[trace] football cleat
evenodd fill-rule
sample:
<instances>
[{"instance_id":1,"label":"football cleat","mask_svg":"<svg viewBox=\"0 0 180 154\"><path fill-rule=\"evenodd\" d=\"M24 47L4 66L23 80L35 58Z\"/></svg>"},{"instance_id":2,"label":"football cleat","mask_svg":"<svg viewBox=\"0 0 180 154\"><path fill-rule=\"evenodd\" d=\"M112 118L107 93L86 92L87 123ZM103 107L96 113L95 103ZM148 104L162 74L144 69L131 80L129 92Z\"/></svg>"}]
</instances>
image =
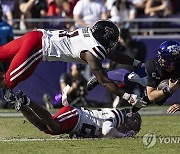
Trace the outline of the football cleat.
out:
<instances>
[{"instance_id":1,"label":"football cleat","mask_svg":"<svg viewBox=\"0 0 180 154\"><path fill-rule=\"evenodd\" d=\"M88 80L86 88L88 92L89 91L90 91L98 85L99 83L95 76L92 77Z\"/></svg>"},{"instance_id":2,"label":"football cleat","mask_svg":"<svg viewBox=\"0 0 180 154\"><path fill-rule=\"evenodd\" d=\"M22 92L24 91L20 91L16 93L17 102L18 102L25 105L29 105L30 103L30 99L26 96L27 95Z\"/></svg>"},{"instance_id":3,"label":"football cleat","mask_svg":"<svg viewBox=\"0 0 180 154\"><path fill-rule=\"evenodd\" d=\"M16 100L16 96L15 95L12 91L8 89L9 90L5 90L4 99L4 100L8 102L12 102Z\"/></svg>"},{"instance_id":4,"label":"football cleat","mask_svg":"<svg viewBox=\"0 0 180 154\"><path fill-rule=\"evenodd\" d=\"M31 104L30 103L30 99L21 91L18 91L16 94L16 100L11 103L13 108L17 111L20 111L22 104L27 105Z\"/></svg>"},{"instance_id":5,"label":"football cleat","mask_svg":"<svg viewBox=\"0 0 180 154\"><path fill-rule=\"evenodd\" d=\"M13 103L13 107L16 111L20 111L22 104L22 103L18 101L14 101Z\"/></svg>"}]
</instances>

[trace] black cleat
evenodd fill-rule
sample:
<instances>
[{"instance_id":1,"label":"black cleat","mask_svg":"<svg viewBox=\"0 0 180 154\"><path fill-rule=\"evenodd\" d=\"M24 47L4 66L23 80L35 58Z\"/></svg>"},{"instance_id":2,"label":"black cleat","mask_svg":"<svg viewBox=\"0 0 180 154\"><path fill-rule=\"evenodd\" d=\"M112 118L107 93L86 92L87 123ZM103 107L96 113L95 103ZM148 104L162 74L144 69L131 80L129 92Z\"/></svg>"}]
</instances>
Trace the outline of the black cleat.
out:
<instances>
[{"instance_id":1,"label":"black cleat","mask_svg":"<svg viewBox=\"0 0 180 154\"><path fill-rule=\"evenodd\" d=\"M6 91L5 89L4 100L7 102L12 102L16 100L16 96L15 95L11 90L7 89Z\"/></svg>"},{"instance_id":2,"label":"black cleat","mask_svg":"<svg viewBox=\"0 0 180 154\"><path fill-rule=\"evenodd\" d=\"M88 80L86 88L88 92L89 91L90 91L98 85L99 83L95 76L92 77Z\"/></svg>"}]
</instances>

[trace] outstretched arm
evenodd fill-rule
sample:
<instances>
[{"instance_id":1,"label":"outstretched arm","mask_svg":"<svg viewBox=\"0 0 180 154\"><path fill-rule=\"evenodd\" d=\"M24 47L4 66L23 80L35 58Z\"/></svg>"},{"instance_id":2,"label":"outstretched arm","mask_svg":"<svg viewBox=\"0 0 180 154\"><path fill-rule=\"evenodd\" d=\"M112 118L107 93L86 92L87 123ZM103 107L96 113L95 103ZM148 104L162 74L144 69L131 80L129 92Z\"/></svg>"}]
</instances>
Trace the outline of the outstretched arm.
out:
<instances>
[{"instance_id":1,"label":"outstretched arm","mask_svg":"<svg viewBox=\"0 0 180 154\"><path fill-rule=\"evenodd\" d=\"M102 129L102 133L104 138L121 138L130 137L134 137L135 135L134 131L132 130L131 130L127 132L125 133L127 134L122 133L116 129L114 123L108 120L104 122L103 121Z\"/></svg>"},{"instance_id":2,"label":"outstretched arm","mask_svg":"<svg viewBox=\"0 0 180 154\"><path fill-rule=\"evenodd\" d=\"M109 52L107 56L107 58L112 60L113 61L117 63L122 64L132 65L136 67L140 67L142 63L138 60L132 58L118 51L114 50L113 50Z\"/></svg>"},{"instance_id":3,"label":"outstretched arm","mask_svg":"<svg viewBox=\"0 0 180 154\"><path fill-rule=\"evenodd\" d=\"M122 138L127 137L127 135L120 132L115 128L113 123L110 121L105 121L102 126L102 131L103 137L108 138Z\"/></svg>"},{"instance_id":4,"label":"outstretched arm","mask_svg":"<svg viewBox=\"0 0 180 154\"><path fill-rule=\"evenodd\" d=\"M124 92L121 88L120 90L117 85L110 79L109 79L105 70L102 66L101 61L94 57L90 52L87 52L83 54L84 59L86 60L89 65L90 69L92 72L96 77L99 82L111 92L114 94L115 94L121 97L123 96Z\"/></svg>"},{"instance_id":5,"label":"outstretched arm","mask_svg":"<svg viewBox=\"0 0 180 154\"><path fill-rule=\"evenodd\" d=\"M148 104L147 103L141 99L141 98L134 94L129 94L125 92L121 89L110 79L109 79L105 70L102 66L101 61L96 58L89 52L84 52L86 53L81 54L82 59L84 59L89 65L90 69L97 79L101 84L102 85L107 88L110 92L116 95L121 97L123 99L129 102L130 104L135 106L139 108L144 107Z\"/></svg>"}]
</instances>

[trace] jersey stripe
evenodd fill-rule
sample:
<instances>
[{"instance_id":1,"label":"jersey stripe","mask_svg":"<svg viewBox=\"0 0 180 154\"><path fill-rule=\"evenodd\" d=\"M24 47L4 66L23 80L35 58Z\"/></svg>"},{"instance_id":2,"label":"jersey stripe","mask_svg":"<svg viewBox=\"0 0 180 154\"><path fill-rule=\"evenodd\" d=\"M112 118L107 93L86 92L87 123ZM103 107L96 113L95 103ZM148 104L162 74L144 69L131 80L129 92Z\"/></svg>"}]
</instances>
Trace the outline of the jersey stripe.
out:
<instances>
[{"instance_id":1,"label":"jersey stripe","mask_svg":"<svg viewBox=\"0 0 180 154\"><path fill-rule=\"evenodd\" d=\"M18 73L9 79L11 80L9 81L12 81L18 77L25 72L28 68L32 66L34 62L35 62L43 57L42 51L40 50L41 51L37 53L37 52L29 58L17 68L13 71L10 73L10 77L11 76L16 73ZM19 70L22 68L22 69L20 72ZM25 65L28 64L27 66Z\"/></svg>"},{"instance_id":2,"label":"jersey stripe","mask_svg":"<svg viewBox=\"0 0 180 154\"><path fill-rule=\"evenodd\" d=\"M100 53L100 54L103 58L104 60L106 56L106 52L99 46L96 46L95 48L98 53Z\"/></svg>"},{"instance_id":3,"label":"jersey stripe","mask_svg":"<svg viewBox=\"0 0 180 154\"><path fill-rule=\"evenodd\" d=\"M119 114L120 118L120 122L121 120L120 125L124 124L124 115L123 114L120 110L116 109Z\"/></svg>"},{"instance_id":4,"label":"jersey stripe","mask_svg":"<svg viewBox=\"0 0 180 154\"><path fill-rule=\"evenodd\" d=\"M101 54L102 52L102 56L103 54L105 59L106 55L106 52L102 47L98 46L97 47L99 50Z\"/></svg>"},{"instance_id":5,"label":"jersey stripe","mask_svg":"<svg viewBox=\"0 0 180 154\"><path fill-rule=\"evenodd\" d=\"M92 48L93 50L100 59L103 60L104 58L98 51L95 47Z\"/></svg>"},{"instance_id":6,"label":"jersey stripe","mask_svg":"<svg viewBox=\"0 0 180 154\"><path fill-rule=\"evenodd\" d=\"M59 122L61 122L70 118L79 114L76 112L73 114L71 114L60 119L59 118Z\"/></svg>"},{"instance_id":7,"label":"jersey stripe","mask_svg":"<svg viewBox=\"0 0 180 154\"><path fill-rule=\"evenodd\" d=\"M11 76L12 75L23 67L32 59L35 59L33 58L37 56L35 55L39 55L37 54L42 53L42 50L39 50L39 51L35 53L31 56L23 63L18 67L11 72L10 75Z\"/></svg>"},{"instance_id":8,"label":"jersey stripe","mask_svg":"<svg viewBox=\"0 0 180 154\"><path fill-rule=\"evenodd\" d=\"M118 113L117 113L113 110L111 110L114 114L117 122L116 127L119 126L119 122L121 122L119 120Z\"/></svg>"},{"instance_id":9,"label":"jersey stripe","mask_svg":"<svg viewBox=\"0 0 180 154\"><path fill-rule=\"evenodd\" d=\"M75 109L72 110L67 112L66 112L58 116L57 118L62 118L62 117L75 112L76 114L77 110Z\"/></svg>"}]
</instances>

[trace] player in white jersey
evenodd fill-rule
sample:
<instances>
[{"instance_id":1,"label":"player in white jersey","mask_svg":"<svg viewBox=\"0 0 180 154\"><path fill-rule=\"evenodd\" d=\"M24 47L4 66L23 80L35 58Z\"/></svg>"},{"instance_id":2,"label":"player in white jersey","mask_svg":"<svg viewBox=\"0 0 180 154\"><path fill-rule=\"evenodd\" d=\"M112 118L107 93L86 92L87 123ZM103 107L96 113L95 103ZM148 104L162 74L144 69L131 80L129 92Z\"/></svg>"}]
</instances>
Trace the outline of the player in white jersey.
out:
<instances>
[{"instance_id":1,"label":"player in white jersey","mask_svg":"<svg viewBox=\"0 0 180 154\"><path fill-rule=\"evenodd\" d=\"M85 28L82 28L68 33L68 32L63 30L51 31L47 31L40 29L39 30L43 32L43 39L42 37L43 45L43 49L44 53L43 54L43 58L44 60L53 61L75 62L80 63L86 63L80 56L82 51L88 51L94 56L100 60L103 60L106 56L108 51L94 38L89 27Z\"/></svg>"},{"instance_id":2,"label":"player in white jersey","mask_svg":"<svg viewBox=\"0 0 180 154\"><path fill-rule=\"evenodd\" d=\"M130 104L138 106L140 108L146 106L146 102L136 95L126 93L116 85L113 81L109 79L105 70L102 66L101 62L104 58L108 58L118 63L127 64L137 66L141 64L141 62L125 55L117 51L112 51L112 47L117 43L119 35L119 30L115 24L109 21L101 20L96 22L92 28L86 28L78 29L72 32L63 31L61 30L57 31L41 30L43 29L30 32L17 39L12 41L6 45L0 47L0 61L12 61L8 70L5 74L0 73L0 86L5 89L12 89L16 87L20 82L26 80L34 71L38 65L42 60L55 61L75 62L84 63L88 64L92 72L96 77L100 83L104 86L111 92L115 94L128 101Z\"/></svg>"},{"instance_id":3,"label":"player in white jersey","mask_svg":"<svg viewBox=\"0 0 180 154\"><path fill-rule=\"evenodd\" d=\"M33 102L21 91L12 97L16 98L11 102L14 106L16 110L21 112L28 120L40 130L45 132L45 133L53 135L68 134L71 136L76 135L76 137L88 137L94 138L107 137L116 138L129 137L133 137L140 131L141 125L141 117L138 112L132 113L131 109L113 109L107 108L96 110L90 110L83 108L78 109L78 108L70 106L66 106L59 109L59 110L56 114L52 116L48 111L39 105Z\"/></svg>"}]
</instances>

